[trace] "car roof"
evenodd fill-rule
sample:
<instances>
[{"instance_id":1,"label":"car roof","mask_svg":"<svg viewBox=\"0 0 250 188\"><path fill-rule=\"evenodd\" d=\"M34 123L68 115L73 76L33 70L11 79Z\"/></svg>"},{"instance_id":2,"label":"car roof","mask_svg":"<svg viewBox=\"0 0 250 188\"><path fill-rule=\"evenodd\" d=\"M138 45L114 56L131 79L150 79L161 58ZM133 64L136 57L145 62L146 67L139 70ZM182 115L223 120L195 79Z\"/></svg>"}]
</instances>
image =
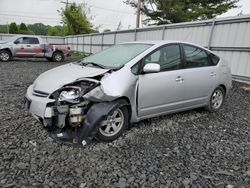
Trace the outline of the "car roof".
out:
<instances>
[{"instance_id":1,"label":"car roof","mask_svg":"<svg viewBox=\"0 0 250 188\"><path fill-rule=\"evenodd\" d=\"M123 44L150 44L159 46L172 43L179 43L192 45L203 49L208 51L212 53L215 53L205 47L198 44L192 43L186 41L172 40L146 40L144 41L134 41L122 43Z\"/></svg>"},{"instance_id":2,"label":"car roof","mask_svg":"<svg viewBox=\"0 0 250 188\"><path fill-rule=\"evenodd\" d=\"M155 44L161 45L171 43L182 43L189 44L197 46L201 46L200 45L192 43L186 41L172 40L147 40L143 41L136 41L126 42L122 44L131 44L129 43L134 44L138 43L141 44L148 44L157 45Z\"/></svg>"}]
</instances>

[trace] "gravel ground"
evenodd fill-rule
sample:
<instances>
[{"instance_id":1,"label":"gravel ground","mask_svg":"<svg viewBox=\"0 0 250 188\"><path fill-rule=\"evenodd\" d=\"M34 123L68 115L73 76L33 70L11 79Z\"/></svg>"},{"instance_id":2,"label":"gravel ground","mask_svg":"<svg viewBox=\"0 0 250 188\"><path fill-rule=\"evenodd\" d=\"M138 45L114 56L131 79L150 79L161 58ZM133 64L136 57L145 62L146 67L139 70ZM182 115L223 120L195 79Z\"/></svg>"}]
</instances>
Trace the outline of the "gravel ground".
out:
<instances>
[{"instance_id":1,"label":"gravel ground","mask_svg":"<svg viewBox=\"0 0 250 188\"><path fill-rule=\"evenodd\" d=\"M209 113L203 109L199 109L181 113L154 118L135 124L119 139L111 143L102 143L94 142L83 149L60 144L49 138L47 133L24 109L22 105L23 97L27 88L40 73L59 65L59 63L49 63L45 61L19 61L0 64L0 152L0 187L105 187L228 187L250 187L250 92L242 90L243 86L250 87L245 84L234 82L232 92L221 110L216 113Z\"/></svg>"}]
</instances>

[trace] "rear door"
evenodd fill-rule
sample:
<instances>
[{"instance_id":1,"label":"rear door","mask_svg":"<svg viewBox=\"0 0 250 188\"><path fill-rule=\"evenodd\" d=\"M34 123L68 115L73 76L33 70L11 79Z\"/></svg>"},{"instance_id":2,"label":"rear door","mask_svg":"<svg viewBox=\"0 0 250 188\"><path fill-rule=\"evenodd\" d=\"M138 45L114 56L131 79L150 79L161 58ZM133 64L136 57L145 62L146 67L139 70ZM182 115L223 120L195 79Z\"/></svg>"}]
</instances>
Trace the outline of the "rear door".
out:
<instances>
[{"instance_id":1,"label":"rear door","mask_svg":"<svg viewBox=\"0 0 250 188\"><path fill-rule=\"evenodd\" d=\"M173 111L182 107L182 103L184 99L184 83L182 80L182 67L180 51L180 44L170 44L160 48L144 58L143 64L152 63L156 63L160 64L161 70L157 73L143 73L139 75L138 98L138 113L139 117L148 117L153 116L157 114L162 114L168 111Z\"/></svg>"},{"instance_id":2,"label":"rear door","mask_svg":"<svg viewBox=\"0 0 250 188\"><path fill-rule=\"evenodd\" d=\"M183 76L185 84L185 96L184 98L186 107L197 106L202 105L207 103L207 99L210 97L211 93L216 86L218 79L217 66L214 65L211 60L207 51L201 48L191 45L183 44L183 53L185 61L184 67L185 71L183 72Z\"/></svg>"}]
</instances>

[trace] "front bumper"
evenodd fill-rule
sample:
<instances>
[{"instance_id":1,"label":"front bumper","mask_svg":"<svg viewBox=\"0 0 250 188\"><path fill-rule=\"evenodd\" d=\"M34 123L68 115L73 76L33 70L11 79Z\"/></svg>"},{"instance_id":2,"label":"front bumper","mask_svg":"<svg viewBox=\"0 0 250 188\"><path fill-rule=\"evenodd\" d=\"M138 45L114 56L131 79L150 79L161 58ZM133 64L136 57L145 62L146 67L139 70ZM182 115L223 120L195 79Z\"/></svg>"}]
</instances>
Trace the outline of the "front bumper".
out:
<instances>
[{"instance_id":1,"label":"front bumper","mask_svg":"<svg viewBox=\"0 0 250 188\"><path fill-rule=\"evenodd\" d=\"M25 96L26 100L26 105L29 111L36 119L42 123L44 128L48 131L51 137L56 140L66 143L84 146L92 140L98 130L100 124L109 114L113 112L116 108L128 105L127 101L123 100L124 99L116 100L109 102L102 102L93 104L88 110L83 121L80 126L75 129L71 127L66 126L60 129L57 125L54 125L52 121L53 117L57 116L54 111L55 105L54 107L55 100L50 99L47 97L41 97L33 95L33 84L28 89ZM64 116L66 112L63 112Z\"/></svg>"},{"instance_id":2,"label":"front bumper","mask_svg":"<svg viewBox=\"0 0 250 188\"><path fill-rule=\"evenodd\" d=\"M26 100L26 107L30 113L38 119L51 118L53 114L53 113L50 107L49 108L49 104L51 104L55 102L55 100L47 98L48 97L41 97L33 95L33 85L30 85L28 89L25 96Z\"/></svg>"},{"instance_id":3,"label":"front bumper","mask_svg":"<svg viewBox=\"0 0 250 188\"><path fill-rule=\"evenodd\" d=\"M30 112L33 117L39 121L48 132L50 137L52 137L54 140L70 144L74 143L74 139L75 135L73 131L69 129L70 130L61 129L58 127L52 124L52 117L54 116L54 112L53 105L55 101L46 97L35 96L33 93L33 85L30 85L28 89L25 96L25 105L26 109ZM86 141L81 140L81 143L79 140L77 144L82 144L86 142Z\"/></svg>"}]
</instances>

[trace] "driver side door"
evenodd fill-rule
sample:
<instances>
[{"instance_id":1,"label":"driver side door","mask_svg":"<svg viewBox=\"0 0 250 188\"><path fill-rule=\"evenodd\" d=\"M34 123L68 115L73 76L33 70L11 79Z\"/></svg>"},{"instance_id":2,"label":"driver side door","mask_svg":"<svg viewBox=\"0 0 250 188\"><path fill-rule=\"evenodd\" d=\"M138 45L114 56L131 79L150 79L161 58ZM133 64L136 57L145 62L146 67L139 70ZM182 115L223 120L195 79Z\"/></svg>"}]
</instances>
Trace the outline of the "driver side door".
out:
<instances>
[{"instance_id":1,"label":"driver side door","mask_svg":"<svg viewBox=\"0 0 250 188\"><path fill-rule=\"evenodd\" d=\"M139 75L138 98L138 116L141 118L151 117L173 111L182 108L183 104L184 96L184 89L183 72L182 67L183 67L181 55L181 49L179 44L169 44L159 48L144 58L143 62L143 66L148 63L156 63L160 64L160 72L154 73L143 73Z\"/></svg>"}]
</instances>

